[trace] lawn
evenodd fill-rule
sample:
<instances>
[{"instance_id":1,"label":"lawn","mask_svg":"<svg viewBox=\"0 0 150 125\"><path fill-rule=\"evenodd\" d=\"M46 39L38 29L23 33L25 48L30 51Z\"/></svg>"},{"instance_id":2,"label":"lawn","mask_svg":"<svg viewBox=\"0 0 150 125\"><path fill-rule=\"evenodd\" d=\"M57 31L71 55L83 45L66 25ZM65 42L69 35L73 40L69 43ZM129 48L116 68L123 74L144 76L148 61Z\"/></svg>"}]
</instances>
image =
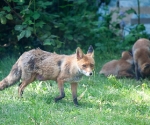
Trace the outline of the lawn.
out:
<instances>
[{"instance_id":1,"label":"lawn","mask_svg":"<svg viewBox=\"0 0 150 125\"><path fill-rule=\"evenodd\" d=\"M95 62L97 62L94 74L92 77L88 77L84 76L80 82L78 88L78 92L79 106L77 107L73 105L72 98L69 82L65 84L65 89L66 97L57 103L54 102L54 98L59 94L57 84L53 81L48 81L42 82L36 81L26 87L22 98L18 98L18 86L17 84L2 91L0 91L0 125L63 125L150 125L150 82L146 79L142 81L137 81L133 79L125 79L127 78L120 79L116 79L113 75L107 78L98 74L98 72L104 63L114 58L120 57L115 55L113 56L108 56L97 57ZM0 80L6 76L9 72L12 66L16 60L15 58L4 58L0 63Z\"/></svg>"}]
</instances>

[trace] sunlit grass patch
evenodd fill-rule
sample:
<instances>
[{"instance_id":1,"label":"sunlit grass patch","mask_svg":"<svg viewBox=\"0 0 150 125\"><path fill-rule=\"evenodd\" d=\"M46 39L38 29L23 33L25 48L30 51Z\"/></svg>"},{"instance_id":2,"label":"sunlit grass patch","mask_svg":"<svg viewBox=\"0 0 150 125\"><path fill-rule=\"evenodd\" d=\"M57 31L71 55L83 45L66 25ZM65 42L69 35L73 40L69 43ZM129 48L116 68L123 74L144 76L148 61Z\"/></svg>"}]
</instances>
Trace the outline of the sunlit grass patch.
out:
<instances>
[{"instance_id":1,"label":"sunlit grass patch","mask_svg":"<svg viewBox=\"0 0 150 125\"><path fill-rule=\"evenodd\" d=\"M42 82L36 81L26 87L22 98L18 98L18 85L16 84L0 92L0 125L30 125L34 124L47 125L105 125L150 125L150 85L149 80L137 81L133 79L128 79L124 78L122 79L118 79L113 76L107 77L102 76L98 74L98 68L92 77L88 77L84 76L78 86L78 93L79 105L78 107L74 106L71 93L70 84L68 83L64 84L65 88L66 97L61 100L57 103L54 102L54 98L59 94L57 83L53 81L46 81ZM0 62L1 72L1 79L5 77L10 70L13 64L14 60L10 58L9 63L6 62L9 60L4 60ZM5 62L9 66L4 66Z\"/></svg>"}]
</instances>

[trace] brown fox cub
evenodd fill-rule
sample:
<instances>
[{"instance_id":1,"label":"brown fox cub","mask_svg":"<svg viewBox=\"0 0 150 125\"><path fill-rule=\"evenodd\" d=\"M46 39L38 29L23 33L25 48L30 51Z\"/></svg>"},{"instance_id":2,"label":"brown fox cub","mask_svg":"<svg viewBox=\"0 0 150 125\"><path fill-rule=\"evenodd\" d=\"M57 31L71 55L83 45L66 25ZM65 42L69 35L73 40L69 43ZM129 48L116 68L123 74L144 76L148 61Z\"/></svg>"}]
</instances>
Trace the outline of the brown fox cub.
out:
<instances>
[{"instance_id":1,"label":"brown fox cub","mask_svg":"<svg viewBox=\"0 0 150 125\"><path fill-rule=\"evenodd\" d=\"M133 78L134 76L133 60L131 53L127 51L123 51L125 52L122 52L122 56L121 59L117 60L113 60L111 61L106 63L102 68L100 72L100 74L104 74L106 76L113 75L117 77L118 78L124 77L128 77Z\"/></svg>"},{"instance_id":2,"label":"brown fox cub","mask_svg":"<svg viewBox=\"0 0 150 125\"><path fill-rule=\"evenodd\" d=\"M133 57L135 66L135 70L136 78L138 81L140 78L144 78L150 76L150 41L148 39L142 38L138 40L137 40L133 46L132 49Z\"/></svg>"},{"instance_id":3,"label":"brown fox cub","mask_svg":"<svg viewBox=\"0 0 150 125\"><path fill-rule=\"evenodd\" d=\"M84 54L80 48L79 47L76 49L76 53L72 55L57 55L59 54L47 52L39 49L34 49L27 52L23 53L17 61L13 66L8 76L1 81L0 84L0 90L2 90L12 85L21 79L22 81L19 86L19 87L18 91L20 96L22 96L24 90L27 85L36 80L44 81L45 80L54 80L58 83L58 87L60 92L60 95L54 99L56 102L61 99L65 97L64 86L64 82L70 82L71 86L73 101L75 105L78 105L77 96L77 84L82 77L83 75L90 76L92 75L92 71L95 63L93 58L94 54L93 48L91 45L88 50L87 54Z\"/></svg>"}]
</instances>

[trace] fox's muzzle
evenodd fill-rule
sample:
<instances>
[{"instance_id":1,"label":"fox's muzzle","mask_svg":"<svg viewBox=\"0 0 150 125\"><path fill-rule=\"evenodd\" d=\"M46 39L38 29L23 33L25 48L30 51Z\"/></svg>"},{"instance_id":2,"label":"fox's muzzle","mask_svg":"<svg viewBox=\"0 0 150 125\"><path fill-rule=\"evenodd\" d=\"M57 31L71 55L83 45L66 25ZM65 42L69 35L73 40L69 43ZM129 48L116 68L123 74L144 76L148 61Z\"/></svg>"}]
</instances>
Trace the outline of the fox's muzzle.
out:
<instances>
[{"instance_id":1,"label":"fox's muzzle","mask_svg":"<svg viewBox=\"0 0 150 125\"><path fill-rule=\"evenodd\" d=\"M94 74L92 72L88 72L84 71L86 72L83 71L82 73L87 76L92 76Z\"/></svg>"},{"instance_id":2,"label":"fox's muzzle","mask_svg":"<svg viewBox=\"0 0 150 125\"><path fill-rule=\"evenodd\" d=\"M92 76L94 74L92 72L88 75Z\"/></svg>"}]
</instances>

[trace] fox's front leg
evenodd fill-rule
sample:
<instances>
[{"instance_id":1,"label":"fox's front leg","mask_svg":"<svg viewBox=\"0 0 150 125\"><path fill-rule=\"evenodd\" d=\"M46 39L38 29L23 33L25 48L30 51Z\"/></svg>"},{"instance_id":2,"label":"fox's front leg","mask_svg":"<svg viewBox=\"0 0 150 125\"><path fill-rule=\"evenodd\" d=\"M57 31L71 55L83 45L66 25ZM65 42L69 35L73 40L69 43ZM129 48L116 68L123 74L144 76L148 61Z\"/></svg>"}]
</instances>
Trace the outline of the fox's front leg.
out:
<instances>
[{"instance_id":1,"label":"fox's front leg","mask_svg":"<svg viewBox=\"0 0 150 125\"><path fill-rule=\"evenodd\" d=\"M138 68L138 64L136 62L135 65L135 70L136 80L139 80L141 76L140 72Z\"/></svg>"},{"instance_id":2,"label":"fox's front leg","mask_svg":"<svg viewBox=\"0 0 150 125\"><path fill-rule=\"evenodd\" d=\"M56 101L60 100L65 97L64 86L64 82L65 81L61 80L58 79L57 81L60 94L59 96L55 98L55 102L58 102Z\"/></svg>"},{"instance_id":3,"label":"fox's front leg","mask_svg":"<svg viewBox=\"0 0 150 125\"><path fill-rule=\"evenodd\" d=\"M78 83L71 83L71 88L73 101L75 105L78 105L77 96L77 89Z\"/></svg>"}]
</instances>

